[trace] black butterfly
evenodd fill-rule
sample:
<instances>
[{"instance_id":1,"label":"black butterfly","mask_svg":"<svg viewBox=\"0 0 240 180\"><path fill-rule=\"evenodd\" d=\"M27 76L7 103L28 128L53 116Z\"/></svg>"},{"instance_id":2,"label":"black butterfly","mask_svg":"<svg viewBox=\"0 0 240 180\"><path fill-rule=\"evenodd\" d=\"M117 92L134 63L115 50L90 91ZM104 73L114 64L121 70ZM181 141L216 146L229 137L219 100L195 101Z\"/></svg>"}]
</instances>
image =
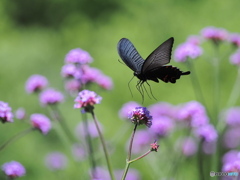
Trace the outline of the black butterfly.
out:
<instances>
[{"instance_id":1,"label":"black butterfly","mask_svg":"<svg viewBox=\"0 0 240 180\"><path fill-rule=\"evenodd\" d=\"M134 46L128 39L124 38L122 38L119 42L117 47L119 55L126 65L134 71L134 76L138 77L140 81L138 82L137 87L141 87L142 84L148 80L150 80L154 81L158 83L159 79L167 83L169 82L171 83L175 83L177 79L179 79L182 75L186 75L190 74L190 71L184 72L183 72L176 67L170 66L172 65L164 66L169 63L171 58L171 53L174 40L174 39L175 38L171 37L154 50L145 60L142 58Z\"/></svg>"}]
</instances>

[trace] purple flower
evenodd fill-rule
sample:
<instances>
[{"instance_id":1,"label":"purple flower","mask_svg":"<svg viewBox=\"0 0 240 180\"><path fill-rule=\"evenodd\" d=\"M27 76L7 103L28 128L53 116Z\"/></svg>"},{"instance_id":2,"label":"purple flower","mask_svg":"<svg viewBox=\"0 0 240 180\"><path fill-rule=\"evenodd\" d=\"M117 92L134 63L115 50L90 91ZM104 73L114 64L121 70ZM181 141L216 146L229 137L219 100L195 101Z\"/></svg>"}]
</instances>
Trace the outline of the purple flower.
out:
<instances>
[{"instance_id":1,"label":"purple flower","mask_svg":"<svg viewBox=\"0 0 240 180\"><path fill-rule=\"evenodd\" d=\"M104 89L109 90L111 90L113 87L113 83L111 78L103 74L99 74L101 75L97 76L95 81L98 85Z\"/></svg>"},{"instance_id":2,"label":"purple flower","mask_svg":"<svg viewBox=\"0 0 240 180\"><path fill-rule=\"evenodd\" d=\"M236 160L240 160L240 151L235 150L231 150L226 153L224 155L222 159L222 163L225 164L230 163Z\"/></svg>"},{"instance_id":3,"label":"purple flower","mask_svg":"<svg viewBox=\"0 0 240 180\"><path fill-rule=\"evenodd\" d=\"M194 35L192 35L188 37L186 41L188 43L195 45L200 45L201 43L201 37Z\"/></svg>"},{"instance_id":4,"label":"purple flower","mask_svg":"<svg viewBox=\"0 0 240 180\"><path fill-rule=\"evenodd\" d=\"M190 156L194 155L197 151L197 145L194 139L190 137L188 137L186 138L181 140L180 142L181 150L184 155L188 157L189 156Z\"/></svg>"},{"instance_id":5,"label":"purple flower","mask_svg":"<svg viewBox=\"0 0 240 180\"><path fill-rule=\"evenodd\" d=\"M140 104L136 102L132 101L129 102L124 104L120 110L119 113L119 117L123 119L128 119L128 115L130 111L134 110L136 107L140 107Z\"/></svg>"},{"instance_id":6,"label":"purple flower","mask_svg":"<svg viewBox=\"0 0 240 180\"><path fill-rule=\"evenodd\" d=\"M234 65L240 66L240 52L238 49L238 51L230 56L230 63Z\"/></svg>"},{"instance_id":7,"label":"purple flower","mask_svg":"<svg viewBox=\"0 0 240 180\"><path fill-rule=\"evenodd\" d=\"M79 144L74 144L72 147L72 153L74 157L74 158L76 161L80 161L84 160L87 155L85 149Z\"/></svg>"},{"instance_id":8,"label":"purple flower","mask_svg":"<svg viewBox=\"0 0 240 180\"><path fill-rule=\"evenodd\" d=\"M152 117L146 107L136 107L136 108L129 112L128 119L130 119L132 123L139 125L144 124L148 127L151 127L152 123Z\"/></svg>"},{"instance_id":9,"label":"purple flower","mask_svg":"<svg viewBox=\"0 0 240 180\"><path fill-rule=\"evenodd\" d=\"M9 122L13 122L13 115L11 107L9 107L8 103L1 101L0 102L0 120L2 123Z\"/></svg>"},{"instance_id":10,"label":"purple flower","mask_svg":"<svg viewBox=\"0 0 240 180\"><path fill-rule=\"evenodd\" d=\"M51 105L59 103L63 101L64 97L62 93L51 88L49 89L48 89L44 91L41 93L39 98L42 105Z\"/></svg>"},{"instance_id":11,"label":"purple flower","mask_svg":"<svg viewBox=\"0 0 240 180\"><path fill-rule=\"evenodd\" d=\"M170 104L165 102L160 102L158 103L157 103L153 105L152 105L148 108L151 113L151 115L155 118L161 116L159 117L165 116L169 117L173 117L174 115L175 107L174 109L173 105Z\"/></svg>"},{"instance_id":12,"label":"purple flower","mask_svg":"<svg viewBox=\"0 0 240 180\"><path fill-rule=\"evenodd\" d=\"M39 130L44 134L47 134L51 128L51 120L50 122L49 118L42 114L32 114L30 117L31 122L33 127Z\"/></svg>"},{"instance_id":13,"label":"purple flower","mask_svg":"<svg viewBox=\"0 0 240 180\"><path fill-rule=\"evenodd\" d=\"M71 94L73 94L77 92L79 92L79 91L81 88L82 87L80 81L79 81L75 79L72 79L65 82L65 87L66 91L67 91Z\"/></svg>"},{"instance_id":14,"label":"purple flower","mask_svg":"<svg viewBox=\"0 0 240 180\"><path fill-rule=\"evenodd\" d=\"M77 49L73 49L69 51L65 58L65 62L68 63L77 63L82 64L91 63L93 60L89 53L88 52L83 50L79 48L75 48Z\"/></svg>"},{"instance_id":15,"label":"purple flower","mask_svg":"<svg viewBox=\"0 0 240 180\"><path fill-rule=\"evenodd\" d=\"M26 91L29 93L37 92L41 90L47 86L48 85L48 81L45 77L41 75L36 74L31 76L30 76L27 81L25 87Z\"/></svg>"},{"instance_id":16,"label":"purple flower","mask_svg":"<svg viewBox=\"0 0 240 180\"><path fill-rule=\"evenodd\" d=\"M22 120L26 118L26 112L24 108L18 108L16 112L15 113L16 118L20 120Z\"/></svg>"},{"instance_id":17,"label":"purple flower","mask_svg":"<svg viewBox=\"0 0 240 180\"><path fill-rule=\"evenodd\" d=\"M217 144L216 143L218 142L214 141L208 142L209 141L204 141L203 144L202 148L204 153L210 155L210 154L214 154L216 152L216 148Z\"/></svg>"},{"instance_id":18,"label":"purple flower","mask_svg":"<svg viewBox=\"0 0 240 180\"><path fill-rule=\"evenodd\" d=\"M84 124L84 122L81 122L77 125L76 130L76 132L75 130L77 136L80 137L84 137L88 134L87 133L93 138L95 138L99 136L95 123L92 121L88 121L88 128L87 130ZM101 132L103 132L103 128L100 122L98 122L99 127Z\"/></svg>"},{"instance_id":19,"label":"purple flower","mask_svg":"<svg viewBox=\"0 0 240 180\"><path fill-rule=\"evenodd\" d=\"M196 136L202 138L204 141L209 142L213 142L217 140L218 135L216 130L213 125L210 124L206 124L208 125L201 126L195 129L195 134Z\"/></svg>"},{"instance_id":20,"label":"purple flower","mask_svg":"<svg viewBox=\"0 0 240 180\"><path fill-rule=\"evenodd\" d=\"M226 123L230 126L234 126L232 127L239 126L240 124L240 107L235 107L228 109L226 112Z\"/></svg>"},{"instance_id":21,"label":"purple flower","mask_svg":"<svg viewBox=\"0 0 240 180\"><path fill-rule=\"evenodd\" d=\"M240 144L240 128L239 126L237 127L232 127L228 129L227 130L224 135L223 140L225 147L230 148L237 148Z\"/></svg>"},{"instance_id":22,"label":"purple flower","mask_svg":"<svg viewBox=\"0 0 240 180\"><path fill-rule=\"evenodd\" d=\"M67 164L67 158L63 153L59 152L54 152L50 153L46 156L45 161L46 166L51 170L55 171L56 170L62 170L66 168Z\"/></svg>"},{"instance_id":23,"label":"purple flower","mask_svg":"<svg viewBox=\"0 0 240 180\"><path fill-rule=\"evenodd\" d=\"M184 62L188 59L186 58L196 59L198 57L202 55L203 51L201 47L197 45L192 43L186 42L187 43L180 44L176 49L174 53L175 61L178 62Z\"/></svg>"},{"instance_id":24,"label":"purple flower","mask_svg":"<svg viewBox=\"0 0 240 180\"><path fill-rule=\"evenodd\" d=\"M154 136L158 138L161 137L167 136L173 128L174 126L172 119L169 119L171 118L165 116L161 116L161 117L154 118L153 122L152 120L152 125L150 129L148 130L152 132Z\"/></svg>"},{"instance_id":25,"label":"purple flower","mask_svg":"<svg viewBox=\"0 0 240 180\"><path fill-rule=\"evenodd\" d=\"M74 77L74 76L76 73L77 69L76 65L72 64L65 64L62 68L61 72L62 76L66 78L70 77Z\"/></svg>"},{"instance_id":26,"label":"purple flower","mask_svg":"<svg viewBox=\"0 0 240 180\"><path fill-rule=\"evenodd\" d=\"M202 29L201 34L204 38L212 40L213 42L217 44L222 41L227 40L228 36L228 32L224 29L222 28L218 28L210 26L208 27L204 27L206 28Z\"/></svg>"},{"instance_id":27,"label":"purple flower","mask_svg":"<svg viewBox=\"0 0 240 180\"><path fill-rule=\"evenodd\" d=\"M191 101L189 102L184 104L183 106L179 107L177 114L176 112L176 117L178 121L184 121L188 123L191 127L198 127L204 125L206 125L209 121L209 119L206 113L205 108L203 105L196 101Z\"/></svg>"},{"instance_id":28,"label":"purple flower","mask_svg":"<svg viewBox=\"0 0 240 180\"><path fill-rule=\"evenodd\" d=\"M96 79L100 76L102 76L102 72L98 69L96 68L90 67L87 65L83 65L85 66L81 66L81 72L83 73L78 76L75 75L75 78L80 80L82 82L80 83L86 84L92 82L96 82Z\"/></svg>"},{"instance_id":29,"label":"purple flower","mask_svg":"<svg viewBox=\"0 0 240 180\"><path fill-rule=\"evenodd\" d=\"M26 171L23 165L16 161L10 161L12 162L8 162L2 165L2 169L7 176L13 179L13 178L20 177L25 175Z\"/></svg>"},{"instance_id":30,"label":"purple flower","mask_svg":"<svg viewBox=\"0 0 240 180\"><path fill-rule=\"evenodd\" d=\"M240 172L240 160L235 160L235 161L228 163L224 164L222 170L225 172Z\"/></svg>"},{"instance_id":31,"label":"purple flower","mask_svg":"<svg viewBox=\"0 0 240 180\"><path fill-rule=\"evenodd\" d=\"M88 112L92 110L93 109L93 105L97 104L101 104L100 103L102 99L103 98L95 93L95 92L87 90L84 90L80 92L79 93L77 97L76 96L74 108L84 108L85 112Z\"/></svg>"},{"instance_id":32,"label":"purple flower","mask_svg":"<svg viewBox=\"0 0 240 180\"><path fill-rule=\"evenodd\" d=\"M101 167L96 167L94 172L95 173L90 175L94 177L91 177L91 180L111 180L110 175L109 177L109 173L105 168Z\"/></svg>"},{"instance_id":33,"label":"purple flower","mask_svg":"<svg viewBox=\"0 0 240 180\"><path fill-rule=\"evenodd\" d=\"M143 153L145 151L149 150L149 146L152 142L154 137L153 138L152 133L146 130L139 130L135 132L135 134L132 149L132 153L135 154ZM129 145L129 141L126 145L126 151L128 151Z\"/></svg>"},{"instance_id":34,"label":"purple flower","mask_svg":"<svg viewBox=\"0 0 240 180\"><path fill-rule=\"evenodd\" d=\"M233 33L229 35L229 40L234 46L239 47L240 47L240 34L238 33Z\"/></svg>"}]
</instances>

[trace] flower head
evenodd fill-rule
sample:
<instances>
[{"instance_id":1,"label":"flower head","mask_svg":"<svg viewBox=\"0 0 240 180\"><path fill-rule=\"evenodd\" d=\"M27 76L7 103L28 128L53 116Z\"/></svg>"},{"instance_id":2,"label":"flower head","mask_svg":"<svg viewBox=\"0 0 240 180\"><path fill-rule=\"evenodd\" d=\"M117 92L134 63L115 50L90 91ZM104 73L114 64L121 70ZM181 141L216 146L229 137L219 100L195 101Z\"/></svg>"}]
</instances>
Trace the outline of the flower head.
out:
<instances>
[{"instance_id":1,"label":"flower head","mask_svg":"<svg viewBox=\"0 0 240 180\"><path fill-rule=\"evenodd\" d=\"M91 63L93 60L89 53L88 52L83 50L79 48L74 49L70 50L68 54L66 55L65 60L66 63L77 63L82 64Z\"/></svg>"},{"instance_id":2,"label":"flower head","mask_svg":"<svg viewBox=\"0 0 240 180\"><path fill-rule=\"evenodd\" d=\"M47 134L51 128L51 120L50 122L49 118L42 114L32 114L30 117L31 122L33 127L39 130L44 134Z\"/></svg>"},{"instance_id":3,"label":"flower head","mask_svg":"<svg viewBox=\"0 0 240 180\"><path fill-rule=\"evenodd\" d=\"M20 120L27 118L26 117L26 112L24 108L18 108L16 112L15 113L16 118Z\"/></svg>"},{"instance_id":4,"label":"flower head","mask_svg":"<svg viewBox=\"0 0 240 180\"><path fill-rule=\"evenodd\" d=\"M224 29L222 28L218 28L211 26L207 27L206 26L203 30L202 28L201 34L204 38L212 40L215 44L217 44L222 41L227 40L228 36L228 32Z\"/></svg>"},{"instance_id":5,"label":"flower head","mask_svg":"<svg viewBox=\"0 0 240 180\"><path fill-rule=\"evenodd\" d=\"M63 153L59 152L54 152L50 153L46 156L45 161L46 166L51 170L62 170L66 168L67 164L67 158Z\"/></svg>"},{"instance_id":6,"label":"flower head","mask_svg":"<svg viewBox=\"0 0 240 180\"><path fill-rule=\"evenodd\" d=\"M132 123L139 125L144 124L148 127L151 127L152 123L152 117L146 107L136 107L136 108L129 112L128 119L130 119Z\"/></svg>"},{"instance_id":7,"label":"flower head","mask_svg":"<svg viewBox=\"0 0 240 180\"><path fill-rule=\"evenodd\" d=\"M64 97L62 93L51 88L52 89L48 89L44 91L41 93L39 98L42 105L43 103L44 107L46 105L51 105L59 103L63 101Z\"/></svg>"},{"instance_id":8,"label":"flower head","mask_svg":"<svg viewBox=\"0 0 240 180\"><path fill-rule=\"evenodd\" d=\"M62 68L61 72L62 76L67 78L68 77L74 77L74 76L76 73L77 69L76 65L72 64L65 64Z\"/></svg>"},{"instance_id":9,"label":"flower head","mask_svg":"<svg viewBox=\"0 0 240 180\"><path fill-rule=\"evenodd\" d=\"M240 144L240 127L238 126L236 127L232 127L228 128L226 132L224 134L223 138L223 142L225 146L226 147L231 149L232 148L237 148Z\"/></svg>"},{"instance_id":10,"label":"flower head","mask_svg":"<svg viewBox=\"0 0 240 180\"><path fill-rule=\"evenodd\" d=\"M173 128L174 126L172 119L168 118L170 117L164 116L160 116L156 118L153 121L151 128L149 129L154 135L154 136L158 138L161 137L167 136Z\"/></svg>"},{"instance_id":11,"label":"flower head","mask_svg":"<svg viewBox=\"0 0 240 180\"><path fill-rule=\"evenodd\" d=\"M74 94L78 92L79 92L79 91L81 88L82 87L80 82L79 81L75 79L72 79L65 82L65 88L70 94Z\"/></svg>"},{"instance_id":12,"label":"flower head","mask_svg":"<svg viewBox=\"0 0 240 180\"><path fill-rule=\"evenodd\" d=\"M111 90L113 87L113 83L111 78L110 77L103 74L100 74L100 75L96 77L95 81L98 85L104 89L109 90Z\"/></svg>"},{"instance_id":13,"label":"flower head","mask_svg":"<svg viewBox=\"0 0 240 180\"><path fill-rule=\"evenodd\" d=\"M84 159L85 159L85 158L87 155L85 150L83 146L82 148L82 145L78 144L73 144L72 149L72 153L74 157L75 160L80 161Z\"/></svg>"},{"instance_id":14,"label":"flower head","mask_svg":"<svg viewBox=\"0 0 240 180\"><path fill-rule=\"evenodd\" d=\"M159 147L159 146L156 141L154 143L150 144L151 148L151 151L153 151L157 152Z\"/></svg>"},{"instance_id":15,"label":"flower head","mask_svg":"<svg viewBox=\"0 0 240 180\"><path fill-rule=\"evenodd\" d=\"M184 62L188 59L187 58L195 59L200 56L202 55L203 51L201 47L197 45L192 43L186 42L187 43L180 44L176 49L174 55L176 63L177 62Z\"/></svg>"},{"instance_id":16,"label":"flower head","mask_svg":"<svg viewBox=\"0 0 240 180\"><path fill-rule=\"evenodd\" d=\"M2 123L9 122L13 122L13 115L11 107L9 107L8 103L1 101L0 102L0 121L2 121Z\"/></svg>"},{"instance_id":17,"label":"flower head","mask_svg":"<svg viewBox=\"0 0 240 180\"><path fill-rule=\"evenodd\" d=\"M188 157L189 156L190 156L194 155L197 151L197 145L193 138L189 137L186 138L180 141L180 143L181 149L183 154Z\"/></svg>"},{"instance_id":18,"label":"flower head","mask_svg":"<svg viewBox=\"0 0 240 180\"><path fill-rule=\"evenodd\" d=\"M93 105L98 104L101 102L102 98L102 97L96 94L95 92L87 90L84 90L80 92L79 93L77 97L76 96L74 108L84 108L85 112L89 112L90 111L94 108Z\"/></svg>"},{"instance_id":19,"label":"flower head","mask_svg":"<svg viewBox=\"0 0 240 180\"><path fill-rule=\"evenodd\" d=\"M238 51L231 55L230 58L230 63L234 65L240 66L240 52L238 49Z\"/></svg>"},{"instance_id":20,"label":"flower head","mask_svg":"<svg viewBox=\"0 0 240 180\"><path fill-rule=\"evenodd\" d=\"M228 109L226 112L226 123L230 126L234 127L236 126L240 126L240 107L235 107Z\"/></svg>"},{"instance_id":21,"label":"flower head","mask_svg":"<svg viewBox=\"0 0 240 180\"><path fill-rule=\"evenodd\" d=\"M10 161L12 162L8 162L4 164L3 163L2 169L4 172L8 177L13 178L20 177L25 175L26 171L23 165L16 161Z\"/></svg>"},{"instance_id":22,"label":"flower head","mask_svg":"<svg viewBox=\"0 0 240 180\"><path fill-rule=\"evenodd\" d=\"M169 117L173 117L174 115L175 107L174 109L173 105L170 104L165 102L159 102L161 103L157 103L152 105L148 108L151 113L151 114L154 118L156 117L160 117L164 116Z\"/></svg>"},{"instance_id":23,"label":"flower head","mask_svg":"<svg viewBox=\"0 0 240 180\"><path fill-rule=\"evenodd\" d=\"M240 34L238 33L233 33L229 35L229 40L234 46L239 47L240 47Z\"/></svg>"},{"instance_id":24,"label":"flower head","mask_svg":"<svg viewBox=\"0 0 240 180\"><path fill-rule=\"evenodd\" d=\"M188 37L186 41L188 43L190 43L194 45L200 45L201 43L201 37L194 35L192 35Z\"/></svg>"},{"instance_id":25,"label":"flower head","mask_svg":"<svg viewBox=\"0 0 240 180\"><path fill-rule=\"evenodd\" d=\"M128 117L129 112L136 108L136 107L140 107L140 104L134 101L130 101L130 102L125 103L122 107L119 112L119 117L125 119L129 118Z\"/></svg>"},{"instance_id":26,"label":"flower head","mask_svg":"<svg viewBox=\"0 0 240 180\"><path fill-rule=\"evenodd\" d=\"M201 138L205 141L208 142L212 142L216 141L216 140L218 136L217 132L213 125L209 124L206 125L202 126L201 126L195 129L195 134L196 136Z\"/></svg>"},{"instance_id":27,"label":"flower head","mask_svg":"<svg viewBox=\"0 0 240 180\"><path fill-rule=\"evenodd\" d=\"M30 76L27 81L25 87L26 91L29 93L37 92L41 90L47 86L48 85L48 81L45 77L41 75L36 74L31 76Z\"/></svg>"}]
</instances>

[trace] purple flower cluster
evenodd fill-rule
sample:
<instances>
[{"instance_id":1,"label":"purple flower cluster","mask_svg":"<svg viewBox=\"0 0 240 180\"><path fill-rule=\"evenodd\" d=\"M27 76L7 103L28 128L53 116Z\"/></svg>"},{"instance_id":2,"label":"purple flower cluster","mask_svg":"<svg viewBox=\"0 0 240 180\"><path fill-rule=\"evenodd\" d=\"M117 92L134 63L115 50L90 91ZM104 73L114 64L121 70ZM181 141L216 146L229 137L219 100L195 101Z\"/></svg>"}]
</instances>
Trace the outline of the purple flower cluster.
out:
<instances>
[{"instance_id":1,"label":"purple flower cluster","mask_svg":"<svg viewBox=\"0 0 240 180\"><path fill-rule=\"evenodd\" d=\"M67 158L63 153L59 152L54 152L50 153L46 156L45 161L46 166L51 170L54 171L58 170L62 170L66 168L67 166Z\"/></svg>"},{"instance_id":2,"label":"purple flower cluster","mask_svg":"<svg viewBox=\"0 0 240 180\"><path fill-rule=\"evenodd\" d=\"M213 125L209 124L207 124L202 126L201 126L195 129L195 132L196 136L202 139L207 142L215 142L217 139L218 135L216 130Z\"/></svg>"},{"instance_id":3,"label":"purple flower cluster","mask_svg":"<svg viewBox=\"0 0 240 180\"><path fill-rule=\"evenodd\" d=\"M217 28L212 26L208 27L204 27L206 28L202 29L201 34L205 39L213 40L212 41L217 44L220 42L228 39L228 33L225 29L221 28Z\"/></svg>"},{"instance_id":4,"label":"purple flower cluster","mask_svg":"<svg viewBox=\"0 0 240 180\"><path fill-rule=\"evenodd\" d=\"M229 34L229 40L234 46L239 47L240 47L240 34L238 33L231 33L233 34Z\"/></svg>"},{"instance_id":5,"label":"purple flower cluster","mask_svg":"<svg viewBox=\"0 0 240 180\"><path fill-rule=\"evenodd\" d=\"M139 125L144 124L148 127L151 127L152 123L152 117L146 107L136 107L136 108L129 112L128 117L128 119L130 119L132 123Z\"/></svg>"},{"instance_id":6,"label":"purple flower cluster","mask_svg":"<svg viewBox=\"0 0 240 180\"><path fill-rule=\"evenodd\" d=\"M8 103L1 101L0 102L0 120L2 123L9 122L13 122L13 115L11 107L8 105Z\"/></svg>"},{"instance_id":7,"label":"purple flower cluster","mask_svg":"<svg viewBox=\"0 0 240 180\"><path fill-rule=\"evenodd\" d=\"M44 134L47 134L51 128L51 120L50 122L49 118L42 114L32 114L30 117L31 122L33 127L39 130Z\"/></svg>"},{"instance_id":8,"label":"purple flower cluster","mask_svg":"<svg viewBox=\"0 0 240 180\"><path fill-rule=\"evenodd\" d=\"M65 89L71 94L73 94L80 91L83 86L87 84L94 83L98 84L98 85L104 89L108 90L112 89L113 85L111 78L102 73L99 69L90 67L88 64L92 62L93 60L89 53L79 48L71 50L66 56L65 61L66 64L62 67L62 69L61 73L64 78L67 78L65 84Z\"/></svg>"},{"instance_id":9,"label":"purple flower cluster","mask_svg":"<svg viewBox=\"0 0 240 180\"><path fill-rule=\"evenodd\" d=\"M47 78L44 77L44 76L36 74L35 74L31 76L30 76L27 81L26 84L25 88L28 93L32 93L41 91L44 88L48 85L48 81Z\"/></svg>"},{"instance_id":10,"label":"purple flower cluster","mask_svg":"<svg viewBox=\"0 0 240 180\"><path fill-rule=\"evenodd\" d=\"M140 104L136 102L132 101L129 102L124 104L120 110L119 113L119 117L123 119L128 119L128 115L130 111L134 110L136 107L140 107Z\"/></svg>"},{"instance_id":11,"label":"purple flower cluster","mask_svg":"<svg viewBox=\"0 0 240 180\"><path fill-rule=\"evenodd\" d=\"M62 93L58 91L54 90L56 89L49 88L51 89L48 89L42 92L39 97L41 104L45 106L47 105L51 105L59 103L63 101L64 97Z\"/></svg>"},{"instance_id":12,"label":"purple flower cluster","mask_svg":"<svg viewBox=\"0 0 240 180\"><path fill-rule=\"evenodd\" d=\"M154 120L151 122L153 122L151 127L150 129L153 134L155 138L165 137L166 136L173 130L174 126L173 120L170 118L166 116L161 116L155 117L154 115Z\"/></svg>"},{"instance_id":13,"label":"purple flower cluster","mask_svg":"<svg viewBox=\"0 0 240 180\"><path fill-rule=\"evenodd\" d=\"M240 66L240 51L239 50L237 51L233 54L230 56L230 63L234 65Z\"/></svg>"},{"instance_id":14,"label":"purple flower cluster","mask_svg":"<svg viewBox=\"0 0 240 180\"><path fill-rule=\"evenodd\" d=\"M235 150L232 150L226 153L225 154L222 159L223 167L222 166L222 171L227 172L240 172L240 152Z\"/></svg>"},{"instance_id":15,"label":"purple flower cluster","mask_svg":"<svg viewBox=\"0 0 240 180\"><path fill-rule=\"evenodd\" d=\"M6 175L7 176L12 179L15 178L20 177L25 175L26 171L23 165L16 161L10 161L12 162L8 162L4 164L3 163L2 169L3 171Z\"/></svg>"},{"instance_id":16,"label":"purple flower cluster","mask_svg":"<svg viewBox=\"0 0 240 180\"><path fill-rule=\"evenodd\" d=\"M181 152L182 150L183 155L188 156L186 157L194 155L197 151L197 147L196 140L195 141L192 137L188 137L186 138L185 138L181 140L180 139L179 145L180 143Z\"/></svg>"}]
</instances>

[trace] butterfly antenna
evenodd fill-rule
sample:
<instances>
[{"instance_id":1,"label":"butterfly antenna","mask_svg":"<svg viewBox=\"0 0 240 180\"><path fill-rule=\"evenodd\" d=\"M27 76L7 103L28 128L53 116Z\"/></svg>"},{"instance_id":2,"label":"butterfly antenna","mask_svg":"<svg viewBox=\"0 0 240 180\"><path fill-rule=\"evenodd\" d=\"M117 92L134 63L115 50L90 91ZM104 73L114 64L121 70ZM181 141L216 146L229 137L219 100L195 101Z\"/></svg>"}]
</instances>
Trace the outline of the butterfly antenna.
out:
<instances>
[{"instance_id":1,"label":"butterfly antenna","mask_svg":"<svg viewBox=\"0 0 240 180\"><path fill-rule=\"evenodd\" d=\"M125 65L123 62L118 59L119 62L123 65Z\"/></svg>"},{"instance_id":2,"label":"butterfly antenna","mask_svg":"<svg viewBox=\"0 0 240 180\"><path fill-rule=\"evenodd\" d=\"M132 98L133 96L133 94L130 87L130 83L134 77L135 76L133 76L128 83L128 87L130 91Z\"/></svg>"},{"instance_id":3,"label":"butterfly antenna","mask_svg":"<svg viewBox=\"0 0 240 180\"><path fill-rule=\"evenodd\" d=\"M157 100L153 94L152 91L152 89L149 83L146 81L147 85L149 86L150 92L153 98L157 101Z\"/></svg>"}]
</instances>

